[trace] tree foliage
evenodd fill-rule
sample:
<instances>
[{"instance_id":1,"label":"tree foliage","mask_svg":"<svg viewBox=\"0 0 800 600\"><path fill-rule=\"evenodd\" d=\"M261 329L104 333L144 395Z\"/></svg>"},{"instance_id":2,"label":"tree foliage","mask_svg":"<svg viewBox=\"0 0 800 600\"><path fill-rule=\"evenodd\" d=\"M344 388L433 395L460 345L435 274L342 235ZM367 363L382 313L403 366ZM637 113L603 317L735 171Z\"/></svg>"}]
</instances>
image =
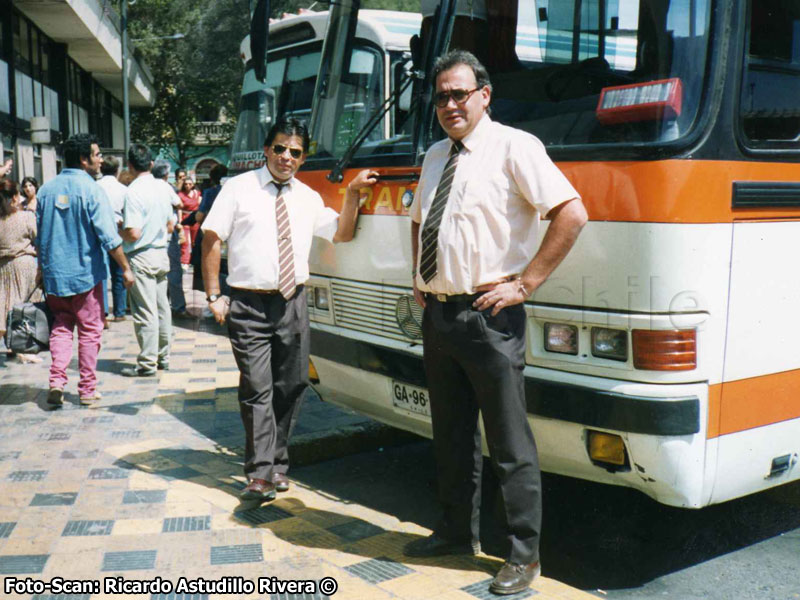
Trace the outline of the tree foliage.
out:
<instances>
[{"instance_id":1,"label":"tree foliage","mask_svg":"<svg viewBox=\"0 0 800 600\"><path fill-rule=\"evenodd\" d=\"M155 107L132 110L131 140L146 143L156 150L170 155L177 164L184 165L193 157L192 152L198 121L216 121L221 110L227 116L227 133L231 137L235 126L243 69L239 53L240 44L249 31L250 0L136 0L129 8L129 37L135 41L136 55L147 64L153 75L157 97ZM362 8L419 11L419 0L362 0ZM312 6L311 0L272 0L271 15L277 18L284 12L292 12ZM313 10L327 10L327 3L319 2L313 6ZM159 39L179 33L186 35L183 39Z\"/></svg>"}]
</instances>

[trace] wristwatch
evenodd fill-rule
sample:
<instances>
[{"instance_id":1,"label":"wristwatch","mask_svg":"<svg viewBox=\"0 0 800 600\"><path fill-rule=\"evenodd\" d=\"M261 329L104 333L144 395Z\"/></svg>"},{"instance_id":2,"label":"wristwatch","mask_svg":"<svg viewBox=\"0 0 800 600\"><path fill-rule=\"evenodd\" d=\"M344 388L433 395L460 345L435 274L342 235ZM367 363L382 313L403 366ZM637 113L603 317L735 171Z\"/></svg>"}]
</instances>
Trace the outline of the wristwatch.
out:
<instances>
[{"instance_id":1,"label":"wristwatch","mask_svg":"<svg viewBox=\"0 0 800 600\"><path fill-rule=\"evenodd\" d=\"M220 294L211 294L207 296L207 301L208 303L212 303L216 301L221 297Z\"/></svg>"}]
</instances>

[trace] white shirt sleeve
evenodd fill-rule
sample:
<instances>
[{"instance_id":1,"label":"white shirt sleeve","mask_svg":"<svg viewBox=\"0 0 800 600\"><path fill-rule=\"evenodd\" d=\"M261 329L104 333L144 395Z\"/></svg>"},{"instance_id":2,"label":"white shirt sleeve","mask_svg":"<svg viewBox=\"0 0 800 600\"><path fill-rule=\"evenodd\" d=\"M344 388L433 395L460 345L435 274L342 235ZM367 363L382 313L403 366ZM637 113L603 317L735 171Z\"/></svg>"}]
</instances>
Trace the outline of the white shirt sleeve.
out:
<instances>
[{"instance_id":1,"label":"white shirt sleeve","mask_svg":"<svg viewBox=\"0 0 800 600\"><path fill-rule=\"evenodd\" d=\"M325 206L321 197L317 195L318 206L314 226L314 236L322 238L332 243L338 227L338 223L339 215L336 211L329 207Z\"/></svg>"},{"instance_id":2,"label":"white shirt sleeve","mask_svg":"<svg viewBox=\"0 0 800 600\"><path fill-rule=\"evenodd\" d=\"M509 156L511 174L523 197L536 208L541 215L547 215L549 211L562 203L579 197L578 193L560 170L548 156L543 144L535 137L521 132L510 141L511 146Z\"/></svg>"},{"instance_id":3,"label":"white shirt sleeve","mask_svg":"<svg viewBox=\"0 0 800 600\"><path fill-rule=\"evenodd\" d=\"M223 241L227 240L231 234L236 206L236 185L232 185L231 182L222 187L209 213L205 218L202 224L201 228L204 232L209 230L215 232L219 238Z\"/></svg>"}]
</instances>

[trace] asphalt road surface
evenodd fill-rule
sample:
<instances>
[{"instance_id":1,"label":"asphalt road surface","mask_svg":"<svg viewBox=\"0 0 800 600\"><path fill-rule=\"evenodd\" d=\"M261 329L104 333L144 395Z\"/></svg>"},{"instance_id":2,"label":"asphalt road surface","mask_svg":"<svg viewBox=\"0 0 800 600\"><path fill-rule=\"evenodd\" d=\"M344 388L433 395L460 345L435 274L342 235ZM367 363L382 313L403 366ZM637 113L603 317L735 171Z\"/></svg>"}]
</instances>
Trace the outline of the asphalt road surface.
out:
<instances>
[{"instance_id":1,"label":"asphalt road surface","mask_svg":"<svg viewBox=\"0 0 800 600\"><path fill-rule=\"evenodd\" d=\"M743 600L800 600L800 484L791 484L767 492L700 510L684 510L662 506L640 493L626 489L589 483L564 477L544 475L544 518L541 554L544 574L607 599ZM293 469L292 477L332 494L431 528L436 518L433 460L430 442L423 440L389 448L383 448ZM484 479L482 541L486 553L504 556L500 511L492 475Z\"/></svg>"}]
</instances>

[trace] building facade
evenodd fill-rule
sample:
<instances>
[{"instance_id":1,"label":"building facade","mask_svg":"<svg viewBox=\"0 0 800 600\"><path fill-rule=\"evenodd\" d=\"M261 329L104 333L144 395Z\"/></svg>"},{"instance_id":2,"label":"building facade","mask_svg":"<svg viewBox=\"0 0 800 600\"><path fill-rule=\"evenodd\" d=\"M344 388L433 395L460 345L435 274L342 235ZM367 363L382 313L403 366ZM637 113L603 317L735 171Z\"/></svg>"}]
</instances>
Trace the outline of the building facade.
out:
<instances>
[{"instance_id":1,"label":"building facade","mask_svg":"<svg viewBox=\"0 0 800 600\"><path fill-rule=\"evenodd\" d=\"M60 168L59 143L73 134L87 132L98 136L104 150L120 153L124 143L121 29L115 1L107 0L0 0L0 157L14 159L14 169L11 176L18 180L32 175L41 183L56 175ZM155 99L152 76L144 63L133 58L134 48L130 47L128 65L130 106L152 106Z\"/></svg>"}]
</instances>

